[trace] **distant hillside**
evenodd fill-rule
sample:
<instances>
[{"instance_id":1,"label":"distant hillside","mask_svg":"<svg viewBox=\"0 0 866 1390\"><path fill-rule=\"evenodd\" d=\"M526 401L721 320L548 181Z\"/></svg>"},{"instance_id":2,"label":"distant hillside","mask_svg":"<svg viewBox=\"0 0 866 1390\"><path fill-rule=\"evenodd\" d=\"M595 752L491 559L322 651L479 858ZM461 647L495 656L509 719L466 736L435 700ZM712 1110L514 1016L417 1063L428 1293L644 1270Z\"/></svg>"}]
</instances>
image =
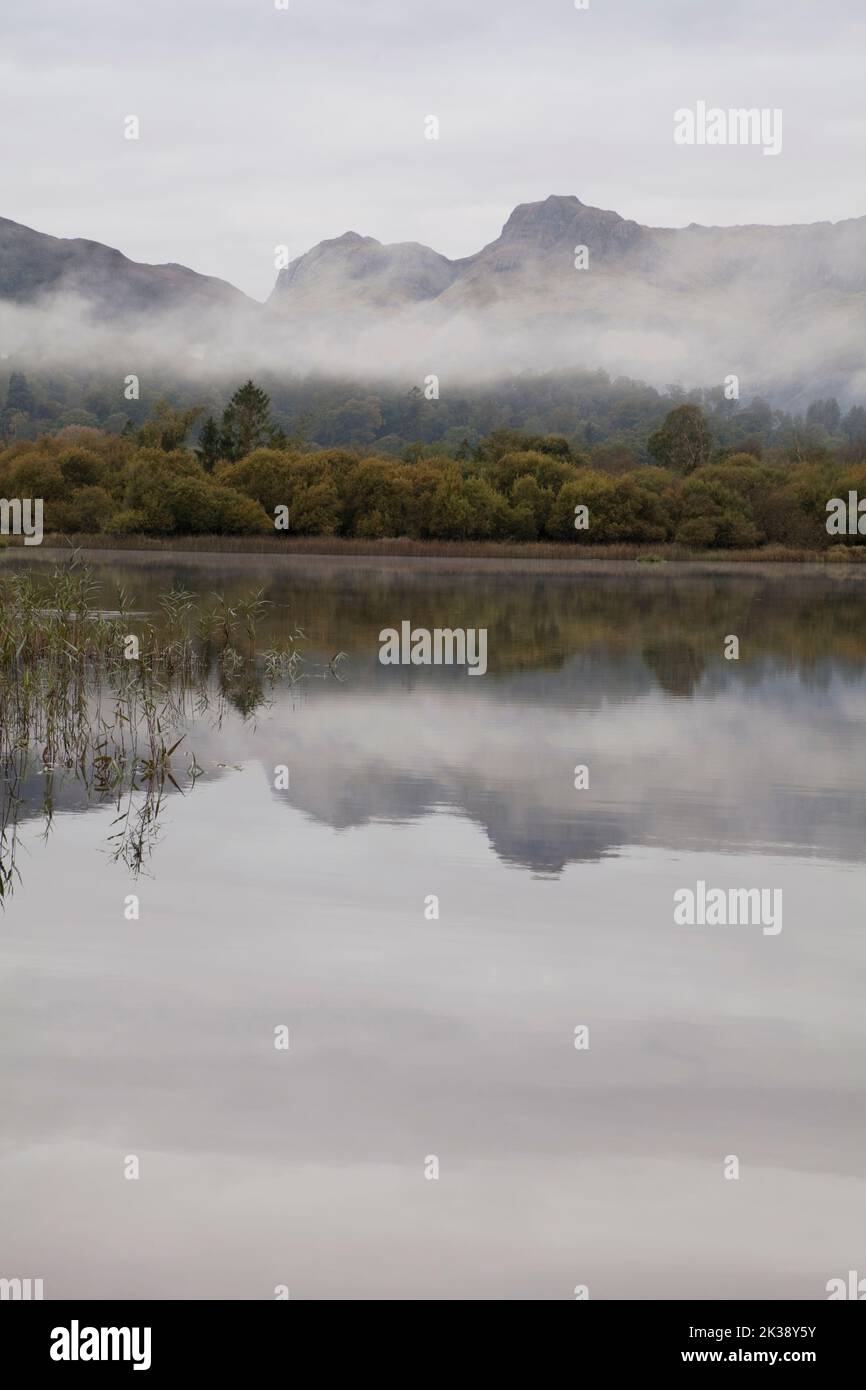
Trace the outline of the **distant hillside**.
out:
<instances>
[{"instance_id":1,"label":"distant hillside","mask_svg":"<svg viewBox=\"0 0 866 1390\"><path fill-rule=\"evenodd\" d=\"M866 400L866 218L793 226L651 228L563 195L516 207L497 238L473 255L454 261L419 243L384 244L354 231L323 241L281 271L265 306L227 284L178 265L141 265L96 242L58 239L0 219L0 326L7 356L31 370L83 355L110 368L121 353L136 364L210 377L267 372L424 381L433 373L450 392L472 381L503 379L514 374L598 369L665 387L672 383L714 389L734 377L744 398L760 395L795 410L817 397L836 396L846 405ZM89 310L95 336L88 340L79 315L67 312L68 299Z\"/></svg>"},{"instance_id":2,"label":"distant hillside","mask_svg":"<svg viewBox=\"0 0 866 1390\"><path fill-rule=\"evenodd\" d=\"M405 304L429 301L441 295L452 282L456 273L456 264L419 243L402 243L385 246L372 237L362 237L353 231L338 238L324 241L280 272L271 299L275 304L314 313L344 312L349 308L395 309Z\"/></svg>"},{"instance_id":3,"label":"distant hillside","mask_svg":"<svg viewBox=\"0 0 866 1390\"><path fill-rule=\"evenodd\" d=\"M577 365L643 377L659 385L680 379L709 386L735 374L746 388L786 402L797 402L801 392L833 392L850 401L866 397L866 218L798 226L650 228L564 195L516 207L496 239L472 256L452 261L419 244L389 246L352 234L319 244L280 274L268 304L272 312L306 331L318 351L327 343L328 324L340 313L346 328L360 335L366 326L372 348L385 362L404 354L444 362L459 377L478 362L506 370L552 370ZM357 337L359 354L369 344Z\"/></svg>"},{"instance_id":4,"label":"distant hillside","mask_svg":"<svg viewBox=\"0 0 866 1390\"><path fill-rule=\"evenodd\" d=\"M240 291L221 279L205 276L178 264L150 265L133 262L117 250L85 239L61 239L42 233L0 217L0 299L26 305L57 294L77 296L102 314L117 318L130 313L141 314L171 312L183 307L226 309L253 303Z\"/></svg>"},{"instance_id":5,"label":"distant hillside","mask_svg":"<svg viewBox=\"0 0 866 1390\"><path fill-rule=\"evenodd\" d=\"M353 232L319 244L280 273L270 301L281 308L302 302L306 312L367 304L396 306L438 299L452 309L510 304L524 312L562 312L588 298L597 270L608 291L612 280L627 288L697 294L746 286L765 291L861 294L866 290L866 217L838 223L784 226L648 228L612 212L586 206L575 196L551 196L541 202L520 205L511 213L498 238L472 256L453 262L417 242L388 246ZM588 272L575 269L575 249L582 245L588 249Z\"/></svg>"}]
</instances>

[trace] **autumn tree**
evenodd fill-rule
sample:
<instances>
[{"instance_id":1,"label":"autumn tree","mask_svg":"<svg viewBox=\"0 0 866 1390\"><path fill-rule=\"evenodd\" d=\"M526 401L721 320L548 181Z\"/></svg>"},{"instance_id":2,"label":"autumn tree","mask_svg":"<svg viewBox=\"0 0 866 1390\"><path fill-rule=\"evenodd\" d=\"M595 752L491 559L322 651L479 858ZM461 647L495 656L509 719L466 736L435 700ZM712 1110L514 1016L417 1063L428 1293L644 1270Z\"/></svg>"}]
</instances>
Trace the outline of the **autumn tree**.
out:
<instances>
[{"instance_id":1,"label":"autumn tree","mask_svg":"<svg viewBox=\"0 0 866 1390\"><path fill-rule=\"evenodd\" d=\"M705 416L700 407L686 403L669 412L660 428L651 435L647 443L648 452L659 465L682 475L689 474L709 461L713 446L712 436Z\"/></svg>"},{"instance_id":2,"label":"autumn tree","mask_svg":"<svg viewBox=\"0 0 866 1390\"><path fill-rule=\"evenodd\" d=\"M174 409L165 398L156 403L150 420L140 427L135 435L138 443L146 447L156 447L167 453L183 447L189 431L198 419L202 412L200 407L194 407L184 410Z\"/></svg>"}]
</instances>

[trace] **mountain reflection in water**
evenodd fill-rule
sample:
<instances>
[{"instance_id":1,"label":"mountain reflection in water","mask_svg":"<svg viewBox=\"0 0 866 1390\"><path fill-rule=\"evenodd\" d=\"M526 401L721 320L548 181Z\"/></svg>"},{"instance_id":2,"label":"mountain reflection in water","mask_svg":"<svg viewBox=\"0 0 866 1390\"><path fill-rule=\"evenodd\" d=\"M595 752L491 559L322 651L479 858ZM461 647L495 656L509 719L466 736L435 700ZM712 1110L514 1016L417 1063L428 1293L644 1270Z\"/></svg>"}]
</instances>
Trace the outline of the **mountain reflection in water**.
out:
<instances>
[{"instance_id":1,"label":"mountain reflection in water","mask_svg":"<svg viewBox=\"0 0 866 1390\"><path fill-rule=\"evenodd\" d=\"M238 660L224 660L219 640L164 715L172 776L159 780L159 815L143 853L116 856L117 795L100 789L90 761L68 767L35 737L5 788L4 822L16 872L0 923L4 1144L0 1154L5 1275L42 1277L51 1297L271 1297L278 1283L300 1297L568 1297L584 1282L595 1297L823 1297L827 1279L862 1267L864 1062L866 743L866 587L856 572L506 568L162 556L96 563L94 604L113 612L122 587L137 613L178 624L262 590L254 641L234 637ZM379 665L378 633L405 620L422 627L487 627L489 673ZM672 894L700 879L717 886L780 888L785 929L676 927ZM116 708L90 688L77 714L95 734ZM170 590L192 596L182 619L159 601ZM277 659L297 635L302 661L290 673ZM123 1182L123 1158L140 1156L142 1180ZM723 659L726 635L739 635L741 660ZM728 1154L741 1160L740 1182L722 1178ZM440 1157L440 1182L423 1179L428 1154ZM574 1050L576 1026L590 1028L590 1050ZM289 1027L290 1051L273 1049L278 1025ZM3 570L51 563L3 556ZM589 767L590 788L575 790L576 765ZM428 921L423 905L435 893L440 916Z\"/></svg>"}]
</instances>

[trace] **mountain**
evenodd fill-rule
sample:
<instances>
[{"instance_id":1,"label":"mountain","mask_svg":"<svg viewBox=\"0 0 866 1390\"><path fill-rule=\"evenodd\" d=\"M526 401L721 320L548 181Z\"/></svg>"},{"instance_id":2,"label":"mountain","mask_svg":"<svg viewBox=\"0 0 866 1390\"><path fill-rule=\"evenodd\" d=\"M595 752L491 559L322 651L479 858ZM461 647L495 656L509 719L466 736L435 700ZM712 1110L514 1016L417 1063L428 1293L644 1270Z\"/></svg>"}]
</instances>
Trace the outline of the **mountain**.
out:
<instances>
[{"instance_id":1,"label":"mountain","mask_svg":"<svg viewBox=\"0 0 866 1390\"><path fill-rule=\"evenodd\" d=\"M345 313L350 308L397 309L408 303L417 303L436 299L452 283L456 266L443 256L418 243L399 243L386 246L373 238L348 232L338 238L324 241L280 271L271 299L276 304L300 311Z\"/></svg>"},{"instance_id":2,"label":"mountain","mask_svg":"<svg viewBox=\"0 0 866 1390\"><path fill-rule=\"evenodd\" d=\"M555 309L572 290L584 290L586 275L575 268L576 247L587 247L590 271L630 268L641 249L649 245L647 230L615 213L585 206L575 197L551 196L543 202L519 205L508 218L499 237L476 254L458 263L458 271L447 299L451 306L482 308L508 301L532 301L536 310Z\"/></svg>"},{"instance_id":3,"label":"mountain","mask_svg":"<svg viewBox=\"0 0 866 1390\"><path fill-rule=\"evenodd\" d=\"M308 314L374 308L395 308L437 300L445 308L531 307L534 313L556 313L586 298L596 277L605 280L605 297L616 280L634 293L643 290L698 293L750 285L764 292L778 288L783 294L821 292L861 293L866 291L866 218L810 225L661 228L644 227L613 212L586 206L576 196L550 196L544 201L519 205L508 218L498 238L473 255L454 262L415 242L388 246L353 233L319 244L280 273L269 303L280 309L296 308ZM588 248L588 273L574 267L577 247Z\"/></svg>"},{"instance_id":4,"label":"mountain","mask_svg":"<svg viewBox=\"0 0 866 1390\"><path fill-rule=\"evenodd\" d=\"M498 237L473 255L452 261L419 244L388 246L353 233L313 248L280 274L267 306L272 316L290 321L308 357L376 362L386 372L435 362L456 379L478 372L547 371L570 366L597 367L664 385L672 381L719 385L734 375L746 391L796 401L800 392L866 394L863 345L866 334L866 218L812 225L654 228L584 204L576 196L552 196L514 208Z\"/></svg>"},{"instance_id":5,"label":"mountain","mask_svg":"<svg viewBox=\"0 0 866 1390\"><path fill-rule=\"evenodd\" d=\"M499 308L518 316L558 314L602 300L610 314L611 300L668 294L726 294L743 287L770 298L778 291L786 301L801 296L866 293L866 218L812 225L652 228L584 204L576 196L550 196L544 201L517 206L496 239L475 254L454 261L419 243L385 244L352 231L320 243L280 271L268 303L271 309L311 318L356 312L386 313L412 306L435 305L448 312ZM131 261L117 250L89 240L56 238L0 217L0 300L26 304L59 293L75 295L112 317L185 307L238 308L256 303L228 283L177 264L151 265ZM575 268L575 250L587 247L588 269Z\"/></svg>"},{"instance_id":6,"label":"mountain","mask_svg":"<svg viewBox=\"0 0 866 1390\"><path fill-rule=\"evenodd\" d=\"M172 312L178 309L224 309L253 304L246 296L225 281L200 274L178 264L152 265L133 262L118 251L100 243L82 239L60 239L0 217L0 299L26 305L59 294L83 300L100 315L116 319L127 315Z\"/></svg>"},{"instance_id":7,"label":"mountain","mask_svg":"<svg viewBox=\"0 0 866 1390\"><path fill-rule=\"evenodd\" d=\"M672 381L709 387L736 377L749 396L760 393L796 404L800 394L866 398L866 218L792 226L650 228L567 195L517 206L495 239L472 255L452 260L417 242L388 245L353 231L319 243L281 271L265 306L225 283L178 265L144 266L97 242L57 239L0 218L0 322L6 351L35 362L84 351L82 316L65 312L68 297L91 311L89 320L103 337L95 347L108 362L130 349L173 367L183 359L192 371L283 371L422 379L442 371L452 383L525 371L596 368L665 386ZM20 315L19 307L33 305L43 312Z\"/></svg>"}]
</instances>

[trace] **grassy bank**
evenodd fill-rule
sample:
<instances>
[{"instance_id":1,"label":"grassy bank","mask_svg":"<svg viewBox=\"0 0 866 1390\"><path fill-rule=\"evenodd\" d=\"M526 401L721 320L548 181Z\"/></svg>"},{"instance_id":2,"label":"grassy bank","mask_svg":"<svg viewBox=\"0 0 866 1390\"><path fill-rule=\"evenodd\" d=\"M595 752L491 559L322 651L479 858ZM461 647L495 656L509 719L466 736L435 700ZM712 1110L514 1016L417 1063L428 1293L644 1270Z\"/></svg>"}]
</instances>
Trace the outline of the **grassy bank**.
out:
<instances>
[{"instance_id":1,"label":"grassy bank","mask_svg":"<svg viewBox=\"0 0 866 1390\"><path fill-rule=\"evenodd\" d=\"M282 556L320 555L342 557L421 558L559 561L579 566L588 561L632 561L649 565L665 563L707 563L866 564L866 547L835 546L821 550L770 545L740 549L697 549L674 543L657 544L615 543L594 545L574 542L440 541L405 538L364 539L327 536L306 537L197 535L162 537L77 533L70 535L46 534L40 547L24 546L23 537L3 537L1 550L22 550L35 559L43 549L52 551L78 549L93 551Z\"/></svg>"}]
</instances>

